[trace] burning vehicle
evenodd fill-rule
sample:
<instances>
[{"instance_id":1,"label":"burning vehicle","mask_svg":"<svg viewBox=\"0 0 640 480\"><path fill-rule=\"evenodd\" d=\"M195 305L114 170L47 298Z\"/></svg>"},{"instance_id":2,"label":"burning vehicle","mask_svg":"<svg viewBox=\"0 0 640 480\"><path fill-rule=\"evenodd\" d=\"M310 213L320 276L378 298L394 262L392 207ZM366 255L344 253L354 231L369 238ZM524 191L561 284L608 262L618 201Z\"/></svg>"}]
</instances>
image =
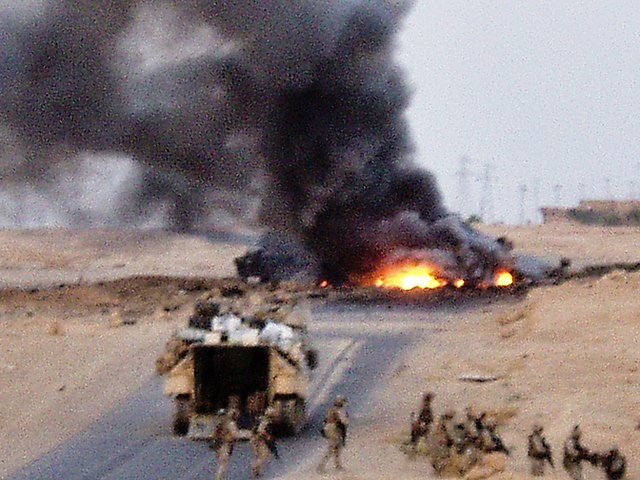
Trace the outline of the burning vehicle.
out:
<instances>
[{"instance_id":1,"label":"burning vehicle","mask_svg":"<svg viewBox=\"0 0 640 480\"><path fill-rule=\"evenodd\" d=\"M445 287L466 288L509 287L514 284L516 277L524 278L532 274L520 271L518 257L512 254L512 244L504 239L495 240L468 227L455 217L447 217L441 221L434 224L430 239L433 244L421 246L419 242L409 242L410 248L402 245L390 247L386 253L373 252L369 261L359 259L353 266L353 271L345 271L345 265L333 265L327 262L308 260L313 256L301 243L286 251L282 244L271 241L234 260L241 279L257 278L261 282L267 283L306 277L318 286L360 286L404 290L420 289L425 290Z\"/></svg>"}]
</instances>

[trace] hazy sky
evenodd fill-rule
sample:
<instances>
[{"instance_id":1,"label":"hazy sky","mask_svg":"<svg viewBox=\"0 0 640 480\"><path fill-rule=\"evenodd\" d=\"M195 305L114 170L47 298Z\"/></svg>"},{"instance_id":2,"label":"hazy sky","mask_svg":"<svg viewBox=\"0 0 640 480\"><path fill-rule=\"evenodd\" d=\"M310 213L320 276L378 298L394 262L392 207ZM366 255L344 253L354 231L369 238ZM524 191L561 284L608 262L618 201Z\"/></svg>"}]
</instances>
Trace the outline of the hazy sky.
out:
<instances>
[{"instance_id":1,"label":"hazy sky","mask_svg":"<svg viewBox=\"0 0 640 480\"><path fill-rule=\"evenodd\" d=\"M399 39L399 57L414 93L408 114L419 161L436 174L448 206L466 213L479 212L482 203L489 221L538 221L537 207L542 204L574 205L581 198L638 198L640 190L640 10L637 3L629 0L516 0L418 0L407 18ZM461 160L468 157L467 194L461 199ZM484 188L487 163L491 188ZM525 209L520 210L524 187Z\"/></svg>"}]
</instances>

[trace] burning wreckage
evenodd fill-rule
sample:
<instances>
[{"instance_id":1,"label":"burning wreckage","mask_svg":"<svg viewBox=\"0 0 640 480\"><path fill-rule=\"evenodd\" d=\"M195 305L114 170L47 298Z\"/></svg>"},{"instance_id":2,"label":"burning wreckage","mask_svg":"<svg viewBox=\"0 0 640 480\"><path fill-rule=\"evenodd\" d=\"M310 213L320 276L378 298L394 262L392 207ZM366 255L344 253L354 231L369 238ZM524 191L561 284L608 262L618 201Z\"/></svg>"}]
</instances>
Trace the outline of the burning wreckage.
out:
<instances>
[{"instance_id":1,"label":"burning wreckage","mask_svg":"<svg viewBox=\"0 0 640 480\"><path fill-rule=\"evenodd\" d=\"M468 287L479 288L513 286L516 280L531 281L541 279L549 270L549 266L533 258L513 255L511 242L503 237L494 239L471 228L455 216L447 216L431 225L431 245L422 247L413 244L412 248L400 246L383 255L373 255L370 262L361 262L359 271L336 274L339 270L334 266L319 260L301 243L288 238L278 240L273 233L264 236L259 247L234 260L240 278L244 281L254 279L263 283L277 283L284 281L312 282L321 287L329 286L376 287L383 289L413 290L436 289L448 286L458 288Z\"/></svg>"},{"instance_id":2,"label":"burning wreckage","mask_svg":"<svg viewBox=\"0 0 640 480\"><path fill-rule=\"evenodd\" d=\"M305 412L311 372L317 365L317 354L309 345L306 335L306 311L283 303L263 305L250 311L236 301L223 303L209 299L197 302L187 327L177 332L168 342L164 353L156 362L156 371L165 377L164 392L174 400L173 433L180 436L188 435L192 438L210 438L221 413L224 409L234 408L241 412L243 420L252 423L271 406L275 416L274 427L282 434L295 435L307 421Z\"/></svg>"}]
</instances>

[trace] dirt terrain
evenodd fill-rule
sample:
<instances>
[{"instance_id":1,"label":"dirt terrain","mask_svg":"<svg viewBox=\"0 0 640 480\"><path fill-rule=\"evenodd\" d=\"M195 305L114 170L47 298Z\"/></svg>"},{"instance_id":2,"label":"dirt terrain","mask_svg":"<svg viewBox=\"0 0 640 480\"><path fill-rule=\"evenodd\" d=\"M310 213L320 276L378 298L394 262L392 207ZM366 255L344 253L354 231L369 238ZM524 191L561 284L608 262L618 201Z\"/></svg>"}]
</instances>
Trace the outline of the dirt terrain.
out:
<instances>
[{"instance_id":1,"label":"dirt terrain","mask_svg":"<svg viewBox=\"0 0 640 480\"><path fill-rule=\"evenodd\" d=\"M76 434L154 376L154 361L172 331L185 321L194 299L207 290L209 279L233 275L232 259L246 247L157 232L69 231L0 231L0 437L0 478L35 459L54 446ZM568 478L560 465L561 444L575 422L582 424L585 445L601 451L615 442L628 457L630 478L640 478L640 403L637 390L640 383L640 323L640 273L613 272L602 278L567 282L563 285L533 289L525 298L469 310L462 319L439 327L426 345L409 348L386 384L380 386L362 438L354 438L346 465L368 464L369 474L349 468L342 478L419 478L433 474L425 459L409 462L398 448L407 434L407 419L425 388L436 392L435 410L454 407L461 411L467 404L501 414L505 443L516 447L507 470L497 478L527 478L525 438L534 422L542 422L555 449L557 478ZM519 249L552 260L565 256L580 264L640 260L640 229L602 229L568 226L482 227L493 235L507 235ZM469 373L496 377L489 383L467 383L459 379ZM587 468L587 478L603 478L602 472Z\"/></svg>"}]
</instances>

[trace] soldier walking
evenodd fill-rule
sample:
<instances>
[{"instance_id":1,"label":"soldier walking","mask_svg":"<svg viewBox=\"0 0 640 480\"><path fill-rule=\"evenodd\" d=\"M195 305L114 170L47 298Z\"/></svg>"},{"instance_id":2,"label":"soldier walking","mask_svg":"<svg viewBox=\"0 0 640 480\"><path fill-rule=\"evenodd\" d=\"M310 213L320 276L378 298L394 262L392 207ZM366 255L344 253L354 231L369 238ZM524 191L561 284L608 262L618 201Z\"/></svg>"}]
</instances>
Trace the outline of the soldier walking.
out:
<instances>
[{"instance_id":1,"label":"soldier walking","mask_svg":"<svg viewBox=\"0 0 640 480\"><path fill-rule=\"evenodd\" d=\"M429 433L433 418L431 403L435 394L428 392L424 394L421 409L418 416L412 420L411 427L411 434L410 443L414 451L420 439L426 439Z\"/></svg>"},{"instance_id":2,"label":"soldier walking","mask_svg":"<svg viewBox=\"0 0 640 480\"><path fill-rule=\"evenodd\" d=\"M571 434L564 444L563 466L573 480L583 480L583 473L582 462L587 461L593 464L597 463L597 456L590 453L580 442L582 433L578 424L573 429Z\"/></svg>"},{"instance_id":3,"label":"soldier walking","mask_svg":"<svg viewBox=\"0 0 640 480\"><path fill-rule=\"evenodd\" d=\"M547 460L553 469L554 466L551 449L544 436L543 435L543 427L539 425L535 425L533 431L533 433L528 436L528 456L531 461L531 474L534 476L543 476L545 464Z\"/></svg>"},{"instance_id":4,"label":"soldier walking","mask_svg":"<svg viewBox=\"0 0 640 480\"><path fill-rule=\"evenodd\" d=\"M500 452L510 456L510 450L507 448L496 430L498 426L493 422L489 422L480 429L479 440L480 450L486 453L491 453Z\"/></svg>"},{"instance_id":5,"label":"soldier walking","mask_svg":"<svg viewBox=\"0 0 640 480\"><path fill-rule=\"evenodd\" d=\"M275 437L273 434L273 421L275 414L274 408L270 406L266 410L264 414L260 419L256 426L251 439L251 443L256 458L252 470L255 477L261 476L265 465L272 453L276 459L279 458L277 447L275 443Z\"/></svg>"},{"instance_id":6,"label":"soldier walking","mask_svg":"<svg viewBox=\"0 0 640 480\"><path fill-rule=\"evenodd\" d=\"M479 447L480 434L484 426L485 413L477 415L472 407L467 407L465 412L466 418L464 422L465 438L465 442L467 446Z\"/></svg>"},{"instance_id":7,"label":"soldier walking","mask_svg":"<svg viewBox=\"0 0 640 480\"><path fill-rule=\"evenodd\" d=\"M599 459L599 463L604 469L607 479L608 480L620 480L624 477L626 470L626 459L619 451L617 447L614 447L609 450L610 451Z\"/></svg>"},{"instance_id":8,"label":"soldier walking","mask_svg":"<svg viewBox=\"0 0 640 480\"><path fill-rule=\"evenodd\" d=\"M216 480L224 480L228 466L236 441L243 437L237 425L237 421L239 417L239 411L233 408L227 410L226 414L222 417L216 428L213 440L210 446L216 451L218 463L218 467L216 476Z\"/></svg>"},{"instance_id":9,"label":"soldier walking","mask_svg":"<svg viewBox=\"0 0 640 480\"><path fill-rule=\"evenodd\" d=\"M349 420L346 410L346 398L339 394L335 399L333 405L325 417L322 434L328 443L328 448L318 467L318 471L322 473L325 469L326 462L333 456L336 469L340 470L343 469L340 456L346 442L347 428L349 424Z\"/></svg>"},{"instance_id":10,"label":"soldier walking","mask_svg":"<svg viewBox=\"0 0 640 480\"><path fill-rule=\"evenodd\" d=\"M433 434L430 437L430 445L429 454L431 458L431 463L435 473L439 476L443 474L450 461L451 455L451 450L454 445L454 440L452 423L455 416L455 412L450 410L441 415L434 428Z\"/></svg>"}]
</instances>

